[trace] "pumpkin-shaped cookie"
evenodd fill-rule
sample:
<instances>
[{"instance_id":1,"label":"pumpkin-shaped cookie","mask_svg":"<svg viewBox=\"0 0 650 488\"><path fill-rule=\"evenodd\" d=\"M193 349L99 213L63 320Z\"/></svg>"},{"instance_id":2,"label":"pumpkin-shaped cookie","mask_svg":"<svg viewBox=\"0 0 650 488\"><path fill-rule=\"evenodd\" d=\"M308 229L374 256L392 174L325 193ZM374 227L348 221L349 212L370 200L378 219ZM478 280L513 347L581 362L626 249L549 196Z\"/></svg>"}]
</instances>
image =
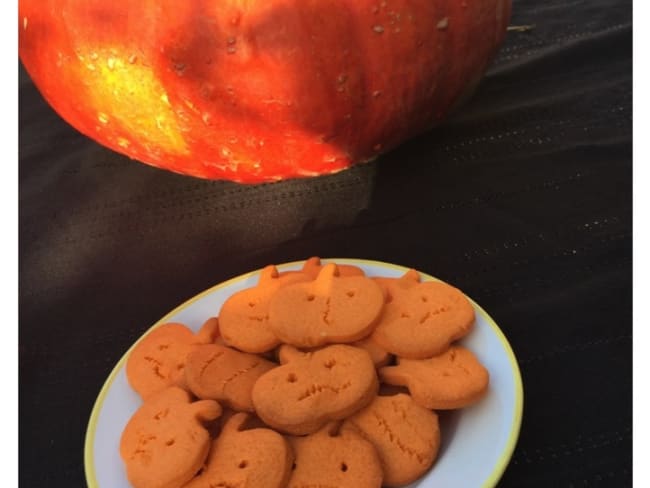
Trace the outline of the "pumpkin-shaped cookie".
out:
<instances>
[{"instance_id":1,"label":"pumpkin-shaped cookie","mask_svg":"<svg viewBox=\"0 0 650 488\"><path fill-rule=\"evenodd\" d=\"M205 344L196 347L188 354L185 367L185 377L186 383L191 392L201 399L214 399L237 411L254 411L251 396L252 388L259 377L278 365L257 355L241 352L223 345L215 344Z\"/></svg>"},{"instance_id":2,"label":"pumpkin-shaped cookie","mask_svg":"<svg viewBox=\"0 0 650 488\"><path fill-rule=\"evenodd\" d=\"M400 357L415 359L427 358L443 352L454 341L463 337L472 330L475 318L474 310L470 302L461 291L445 283L434 281L428 281L417 283L406 280L401 284L406 286L394 286L390 288L391 298L385 306L384 312L372 335L373 339L386 350Z\"/></svg>"},{"instance_id":3,"label":"pumpkin-shaped cookie","mask_svg":"<svg viewBox=\"0 0 650 488\"><path fill-rule=\"evenodd\" d=\"M177 387L170 387L147 398L127 423L120 440L120 454L126 466L127 476L134 488L179 488L194 477L205 461L210 447L210 435L202 423L218 418L222 410L216 401L204 400L192 403L190 394Z\"/></svg>"},{"instance_id":4,"label":"pumpkin-shaped cookie","mask_svg":"<svg viewBox=\"0 0 650 488\"><path fill-rule=\"evenodd\" d=\"M373 445L356 432L349 430L336 433L336 424L328 424L315 433L301 437L289 436L289 440L295 456L295 465L287 488L322 487L351 488L380 488L382 484L382 467L377 453Z\"/></svg>"},{"instance_id":5,"label":"pumpkin-shaped cookie","mask_svg":"<svg viewBox=\"0 0 650 488\"><path fill-rule=\"evenodd\" d=\"M171 323L163 324L155 328L139 341L129 355L126 365L126 371L127 379L131 387L144 399L151 395L171 386L178 386L185 387L185 378L184 371L187 355L196 345L209 343L213 342L218 334L218 322L216 318L210 318L204 324L199 332L195 334L192 330L183 324L177 323Z\"/></svg>"},{"instance_id":6,"label":"pumpkin-shaped cookie","mask_svg":"<svg viewBox=\"0 0 650 488\"><path fill-rule=\"evenodd\" d=\"M234 415L227 421L218 437L213 442L204 470L183 488L205 488L226 487L249 488L284 488L289 478L294 457L293 452L285 438L273 430L265 428L256 428L245 430L243 428L248 419L248 414L239 413Z\"/></svg>"},{"instance_id":7,"label":"pumpkin-shaped cookie","mask_svg":"<svg viewBox=\"0 0 650 488\"><path fill-rule=\"evenodd\" d=\"M304 435L315 431L328 421L342 419L367 405L374 397L378 389L378 382L375 367L368 353L360 348L344 345L333 345L313 352L303 353L290 346L281 346L279 354L281 365L260 376L253 388L252 397L256 413L268 425L280 431L297 435Z\"/></svg>"},{"instance_id":8,"label":"pumpkin-shaped cookie","mask_svg":"<svg viewBox=\"0 0 650 488\"><path fill-rule=\"evenodd\" d=\"M384 474L384 485L392 487L407 485L424 475L432 466L437 456L440 444L440 431L436 413L415 403L409 395L399 394L391 396L378 396L365 408L346 419L341 430L345 431L351 429L360 433L375 446L381 461Z\"/></svg>"},{"instance_id":9,"label":"pumpkin-shaped cookie","mask_svg":"<svg viewBox=\"0 0 650 488\"><path fill-rule=\"evenodd\" d=\"M439 410L464 408L477 402L486 394L489 383L489 373L470 350L459 346L453 346L438 356L422 360L414 360L398 358L397 365L381 368L379 374L382 381L393 385L406 386L415 401L422 406L426 408Z\"/></svg>"},{"instance_id":10,"label":"pumpkin-shaped cookie","mask_svg":"<svg viewBox=\"0 0 650 488\"><path fill-rule=\"evenodd\" d=\"M299 347L314 347L332 343L347 343L356 341L369 335L380 316L384 303L384 295L379 285L369 278L362 276L340 276L337 265L331 263L324 266L315 280L286 286L278 290L271 299L269 305L269 325L274 334L283 342Z\"/></svg>"}]
</instances>

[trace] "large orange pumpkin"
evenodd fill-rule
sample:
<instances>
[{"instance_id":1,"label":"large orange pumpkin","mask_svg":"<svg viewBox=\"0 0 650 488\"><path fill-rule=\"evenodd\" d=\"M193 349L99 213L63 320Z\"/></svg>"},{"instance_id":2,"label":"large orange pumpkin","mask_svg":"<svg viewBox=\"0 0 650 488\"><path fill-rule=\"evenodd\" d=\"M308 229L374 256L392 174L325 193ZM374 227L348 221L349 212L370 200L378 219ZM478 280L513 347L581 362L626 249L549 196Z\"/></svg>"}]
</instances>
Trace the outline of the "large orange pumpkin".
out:
<instances>
[{"instance_id":1,"label":"large orange pumpkin","mask_svg":"<svg viewBox=\"0 0 650 488\"><path fill-rule=\"evenodd\" d=\"M259 182L332 173L369 159L438 124L481 78L505 34L512 0L19 0L19 50L22 63L47 101L72 126L105 146L150 165L197 177L245 182Z\"/></svg>"}]
</instances>

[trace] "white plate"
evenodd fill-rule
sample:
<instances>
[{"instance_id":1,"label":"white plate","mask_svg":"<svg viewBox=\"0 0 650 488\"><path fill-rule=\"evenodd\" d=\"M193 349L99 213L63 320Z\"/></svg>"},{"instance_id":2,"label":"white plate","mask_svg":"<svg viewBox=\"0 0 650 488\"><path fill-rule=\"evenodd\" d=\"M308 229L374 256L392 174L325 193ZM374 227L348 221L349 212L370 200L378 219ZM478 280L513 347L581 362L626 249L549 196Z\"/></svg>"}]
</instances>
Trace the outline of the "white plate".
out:
<instances>
[{"instance_id":1,"label":"white plate","mask_svg":"<svg viewBox=\"0 0 650 488\"><path fill-rule=\"evenodd\" d=\"M475 354L490 373L490 388L486 397L475 406L458 411L440 413L442 442L438 459L430 472L410 487L495 487L501 477L510 459L518 438L523 408L523 392L520 374L516 359L509 344L500 329L482 308L472 301L476 314L476 328L461 342ZM125 373L126 352L114 368L100 392L93 409L88 425L85 443L85 468L89 488L130 488L119 452L119 440L124 427L140 404L139 396L128 385ZM235 292L254 285L257 281L259 269L216 285L184 303L165 316L151 328L170 321L181 322L196 331L207 318L217 313L225 299ZM323 260L359 266L370 276L398 277L403 275L409 268L376 261L337 258ZM300 269L302 261L277 266L279 270ZM419 272L423 280L435 278Z\"/></svg>"}]
</instances>

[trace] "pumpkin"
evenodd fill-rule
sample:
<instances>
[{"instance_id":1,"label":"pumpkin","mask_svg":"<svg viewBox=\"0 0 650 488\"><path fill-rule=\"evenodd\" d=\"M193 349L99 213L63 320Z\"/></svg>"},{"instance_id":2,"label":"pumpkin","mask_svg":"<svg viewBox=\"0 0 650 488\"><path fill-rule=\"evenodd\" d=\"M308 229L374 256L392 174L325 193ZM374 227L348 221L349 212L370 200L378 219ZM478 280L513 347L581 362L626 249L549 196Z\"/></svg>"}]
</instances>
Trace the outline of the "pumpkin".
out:
<instances>
[{"instance_id":1,"label":"pumpkin","mask_svg":"<svg viewBox=\"0 0 650 488\"><path fill-rule=\"evenodd\" d=\"M329 174L368 160L439 124L477 85L505 35L511 9L510 0L19 0L19 53L22 63L45 99L62 118L82 133L113 150L150 165L195 177L252 183Z\"/></svg>"}]
</instances>

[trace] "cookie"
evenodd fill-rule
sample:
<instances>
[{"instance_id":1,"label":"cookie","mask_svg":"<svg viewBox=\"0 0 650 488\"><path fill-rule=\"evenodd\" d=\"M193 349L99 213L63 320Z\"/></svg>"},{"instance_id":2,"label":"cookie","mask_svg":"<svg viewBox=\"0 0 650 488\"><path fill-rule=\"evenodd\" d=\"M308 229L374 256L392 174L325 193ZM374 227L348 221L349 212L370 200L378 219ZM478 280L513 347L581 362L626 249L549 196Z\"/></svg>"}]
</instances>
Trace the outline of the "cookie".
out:
<instances>
[{"instance_id":1,"label":"cookie","mask_svg":"<svg viewBox=\"0 0 650 488\"><path fill-rule=\"evenodd\" d=\"M328 421L342 419L367 405L374 397L378 389L376 370L367 352L361 349L345 345L334 345L309 353L303 353L290 346L282 346L279 353L281 365L260 376L253 388L252 397L256 413L266 424L282 432L298 435L308 434L316 431Z\"/></svg>"},{"instance_id":2,"label":"cookie","mask_svg":"<svg viewBox=\"0 0 650 488\"><path fill-rule=\"evenodd\" d=\"M404 287L393 286L391 290L391 300L385 304L384 312L372 335L373 340L386 350L400 357L414 359L424 359L441 353L447 349L452 342L465 336L472 330L475 318L474 310L470 302L461 291L445 283L434 281L426 281L419 283L412 283Z\"/></svg>"},{"instance_id":3,"label":"cookie","mask_svg":"<svg viewBox=\"0 0 650 488\"><path fill-rule=\"evenodd\" d=\"M204 400L192 403L190 394L177 387L170 387L147 398L127 423L120 440L120 454L125 464L128 478L133 488L179 488L192 479L204 463L210 449L210 436L203 423L218 418L222 410L216 401Z\"/></svg>"},{"instance_id":4,"label":"cookie","mask_svg":"<svg viewBox=\"0 0 650 488\"><path fill-rule=\"evenodd\" d=\"M309 275L302 273L285 274L280 276L275 266L269 265L261 271L258 285L237 292L230 296L223 304L219 313L220 334L225 344L250 353L260 353L268 351L279 345L280 341L268 326L269 301L276 292L283 287L295 283L312 280Z\"/></svg>"},{"instance_id":5,"label":"cookie","mask_svg":"<svg viewBox=\"0 0 650 488\"><path fill-rule=\"evenodd\" d=\"M243 429L249 418L248 414L238 413L231 417L225 424L220 434L213 442L203 471L183 488L205 488L226 487L249 488L284 488L290 476L294 457L290 446L283 436L272 430L264 428Z\"/></svg>"},{"instance_id":6,"label":"cookie","mask_svg":"<svg viewBox=\"0 0 650 488\"><path fill-rule=\"evenodd\" d=\"M477 402L487 393L489 382L489 374L487 370L470 350L459 346L452 346L442 354L425 360L413 360L397 358L397 366L382 367L379 371L380 379L388 384L406 386L416 403L429 409L443 410L464 408Z\"/></svg>"},{"instance_id":7,"label":"cookie","mask_svg":"<svg viewBox=\"0 0 650 488\"><path fill-rule=\"evenodd\" d=\"M218 324L216 319L210 318L202 327L200 331L196 334L185 325L178 323L169 323L160 325L143 337L129 354L126 365L126 373L129 384L143 399L173 385L185 387L184 374L185 362L188 354L195 345L212 342L218 333Z\"/></svg>"},{"instance_id":8,"label":"cookie","mask_svg":"<svg viewBox=\"0 0 650 488\"><path fill-rule=\"evenodd\" d=\"M251 396L252 387L260 376L278 365L256 355L245 353L217 344L205 344L196 347L188 354L185 366L185 381L187 386L193 394L202 399L213 399L237 411L254 411Z\"/></svg>"},{"instance_id":9,"label":"cookie","mask_svg":"<svg viewBox=\"0 0 650 488\"><path fill-rule=\"evenodd\" d=\"M384 476L383 485L389 487L404 486L423 476L432 466L437 456L440 445L440 433L437 413L416 404L410 396L404 393L392 396L377 396L370 405L345 420L342 427L342 432L349 430L358 432L375 447L380 458Z\"/></svg>"},{"instance_id":10,"label":"cookie","mask_svg":"<svg viewBox=\"0 0 650 488\"><path fill-rule=\"evenodd\" d=\"M384 295L379 285L369 278L361 276L340 277L337 265L332 263L324 266L315 280L288 285L281 288L272 296L269 305L269 327L282 342L300 347L314 347L331 343L347 343L359 340L367 336L372 331L380 316L384 305Z\"/></svg>"},{"instance_id":11,"label":"cookie","mask_svg":"<svg viewBox=\"0 0 650 488\"><path fill-rule=\"evenodd\" d=\"M287 488L323 487L350 488L381 488L383 473L378 455L373 445L356 432L349 431L336 432L336 424L328 424L315 433L302 437L290 436L288 439L295 456L294 468Z\"/></svg>"}]
</instances>

